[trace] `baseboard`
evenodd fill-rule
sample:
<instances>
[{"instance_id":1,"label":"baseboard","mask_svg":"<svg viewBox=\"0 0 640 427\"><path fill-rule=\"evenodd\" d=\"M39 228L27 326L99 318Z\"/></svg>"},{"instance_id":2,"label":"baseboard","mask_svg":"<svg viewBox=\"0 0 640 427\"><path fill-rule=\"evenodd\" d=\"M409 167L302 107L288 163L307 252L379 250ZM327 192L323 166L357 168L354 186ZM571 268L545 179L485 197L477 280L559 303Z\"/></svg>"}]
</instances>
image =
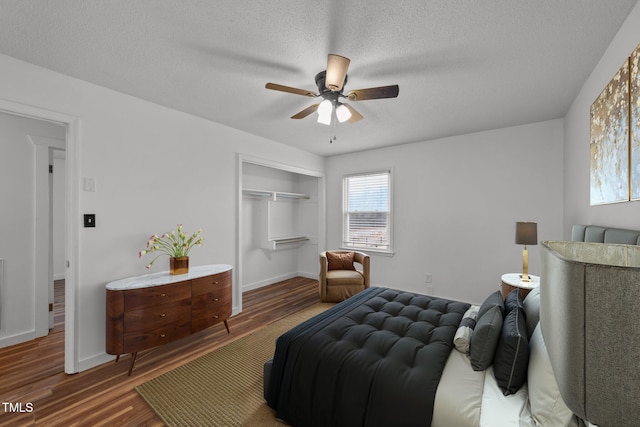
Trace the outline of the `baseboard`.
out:
<instances>
[{"instance_id":1,"label":"baseboard","mask_svg":"<svg viewBox=\"0 0 640 427\"><path fill-rule=\"evenodd\" d=\"M245 285L242 288L242 292L258 289L278 282L296 277L303 277L316 280L318 279L318 273L311 273L303 272L297 271L299 272L293 272L281 275L260 281Z\"/></svg>"},{"instance_id":2,"label":"baseboard","mask_svg":"<svg viewBox=\"0 0 640 427\"><path fill-rule=\"evenodd\" d=\"M319 274L318 272L314 273L302 272L298 272L297 276L299 276L314 280L318 280L319 276Z\"/></svg>"},{"instance_id":3,"label":"baseboard","mask_svg":"<svg viewBox=\"0 0 640 427\"><path fill-rule=\"evenodd\" d=\"M267 279L252 283L244 285L242 288L242 292L253 290L263 287L285 280L290 279L297 276L299 274L296 272L289 273L277 276Z\"/></svg>"},{"instance_id":4,"label":"baseboard","mask_svg":"<svg viewBox=\"0 0 640 427\"><path fill-rule=\"evenodd\" d=\"M35 331L34 330L26 332L17 334L6 337L0 339L0 348L8 347L14 345L33 340L33 339L37 338Z\"/></svg>"},{"instance_id":5,"label":"baseboard","mask_svg":"<svg viewBox=\"0 0 640 427\"><path fill-rule=\"evenodd\" d=\"M101 353L85 359L78 361L78 372L86 371L87 370L106 363L115 363L115 356L104 353ZM123 372L128 371L129 365L129 359L128 357L123 361L118 362L122 365Z\"/></svg>"}]
</instances>

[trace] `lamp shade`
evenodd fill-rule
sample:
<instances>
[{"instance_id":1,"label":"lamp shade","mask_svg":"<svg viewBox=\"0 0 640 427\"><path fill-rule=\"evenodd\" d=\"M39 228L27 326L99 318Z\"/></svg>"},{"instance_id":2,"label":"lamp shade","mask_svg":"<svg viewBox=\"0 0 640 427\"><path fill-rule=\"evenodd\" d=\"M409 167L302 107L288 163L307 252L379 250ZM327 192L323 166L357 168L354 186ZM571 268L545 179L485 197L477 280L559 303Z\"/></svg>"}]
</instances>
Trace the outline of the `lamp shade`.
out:
<instances>
[{"instance_id":1,"label":"lamp shade","mask_svg":"<svg viewBox=\"0 0 640 427\"><path fill-rule=\"evenodd\" d=\"M516 222L516 230L515 243L525 245L537 245L537 223L533 222Z\"/></svg>"}]
</instances>

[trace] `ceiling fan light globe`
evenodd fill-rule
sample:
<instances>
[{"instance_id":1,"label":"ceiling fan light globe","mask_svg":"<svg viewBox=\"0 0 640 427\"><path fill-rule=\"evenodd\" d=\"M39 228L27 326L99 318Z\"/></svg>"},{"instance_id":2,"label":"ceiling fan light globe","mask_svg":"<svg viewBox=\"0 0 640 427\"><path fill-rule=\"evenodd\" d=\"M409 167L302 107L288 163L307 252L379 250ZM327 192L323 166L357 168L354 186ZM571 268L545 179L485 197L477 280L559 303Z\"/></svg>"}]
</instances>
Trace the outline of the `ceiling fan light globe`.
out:
<instances>
[{"instance_id":1,"label":"ceiling fan light globe","mask_svg":"<svg viewBox=\"0 0 640 427\"><path fill-rule=\"evenodd\" d=\"M352 115L350 111L344 104L340 104L336 109L336 115L339 122L342 123L350 119Z\"/></svg>"},{"instance_id":2,"label":"ceiling fan light globe","mask_svg":"<svg viewBox=\"0 0 640 427\"><path fill-rule=\"evenodd\" d=\"M331 101L327 99L326 99L322 101L318 107L317 111L319 116L328 115L330 115L333 107Z\"/></svg>"},{"instance_id":3,"label":"ceiling fan light globe","mask_svg":"<svg viewBox=\"0 0 640 427\"><path fill-rule=\"evenodd\" d=\"M319 114L318 117L317 122L326 125L330 125L331 121L331 113L327 113L329 114Z\"/></svg>"}]
</instances>

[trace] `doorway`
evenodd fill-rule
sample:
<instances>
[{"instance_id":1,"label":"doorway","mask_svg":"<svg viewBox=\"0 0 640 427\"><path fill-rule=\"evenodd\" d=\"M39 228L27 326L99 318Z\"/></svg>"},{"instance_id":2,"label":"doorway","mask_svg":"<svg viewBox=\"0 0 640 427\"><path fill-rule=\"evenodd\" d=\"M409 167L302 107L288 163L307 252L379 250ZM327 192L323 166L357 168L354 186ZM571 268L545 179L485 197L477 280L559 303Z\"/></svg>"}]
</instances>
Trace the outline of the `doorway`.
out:
<instances>
[{"instance_id":1,"label":"doorway","mask_svg":"<svg viewBox=\"0 0 640 427\"><path fill-rule=\"evenodd\" d=\"M78 265L77 241L78 229L72 225L78 223L78 192L73 183L78 183L77 155L79 120L68 115L0 99L0 120L4 120L0 128L0 169L6 176L2 176L2 181L8 183L0 189L3 193L3 210L10 204L16 209L8 216L4 210L0 218L0 257L3 261L3 275L0 285L0 346L4 347L49 333L51 315L49 307L55 303L53 291L53 259L54 243L52 234L53 224L51 200L54 183L50 179L49 165L64 152L63 181L64 233L64 289L65 299L64 322L64 371L68 374L78 372L76 312ZM23 159L31 159L28 168L10 152L6 131L16 123L27 126L22 131L29 143L11 145L12 150L21 147ZM19 251L15 245L21 246Z\"/></svg>"},{"instance_id":2,"label":"doorway","mask_svg":"<svg viewBox=\"0 0 640 427\"><path fill-rule=\"evenodd\" d=\"M63 192L54 191L53 168L54 152L64 153L66 129L62 125L1 112L0 121L1 154L3 158L0 174L2 182L11 183L1 188L3 204L0 210L2 220L3 238L0 244L4 267L2 310L3 314L2 325L4 344L21 342L47 335L53 319L49 309L53 307L53 278L52 269L54 248L64 250L64 241L55 240L52 233L54 222L53 207L64 203L64 182L55 186ZM41 167L44 171L38 172Z\"/></svg>"}]
</instances>

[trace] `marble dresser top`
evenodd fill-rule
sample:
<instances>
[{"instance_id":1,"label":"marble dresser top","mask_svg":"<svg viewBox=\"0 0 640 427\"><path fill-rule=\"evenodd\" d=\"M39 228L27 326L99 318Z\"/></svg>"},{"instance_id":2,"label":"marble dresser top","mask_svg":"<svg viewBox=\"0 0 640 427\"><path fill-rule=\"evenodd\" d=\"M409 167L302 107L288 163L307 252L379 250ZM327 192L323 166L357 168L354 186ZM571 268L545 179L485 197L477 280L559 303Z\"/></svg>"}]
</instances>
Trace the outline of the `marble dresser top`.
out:
<instances>
[{"instance_id":1,"label":"marble dresser top","mask_svg":"<svg viewBox=\"0 0 640 427\"><path fill-rule=\"evenodd\" d=\"M213 264L209 265L190 267L188 273L179 275L170 275L168 271L142 275L113 281L106 285L106 289L111 290L125 290L163 285L173 283L189 280L220 273L231 270L233 266L226 264Z\"/></svg>"}]
</instances>

